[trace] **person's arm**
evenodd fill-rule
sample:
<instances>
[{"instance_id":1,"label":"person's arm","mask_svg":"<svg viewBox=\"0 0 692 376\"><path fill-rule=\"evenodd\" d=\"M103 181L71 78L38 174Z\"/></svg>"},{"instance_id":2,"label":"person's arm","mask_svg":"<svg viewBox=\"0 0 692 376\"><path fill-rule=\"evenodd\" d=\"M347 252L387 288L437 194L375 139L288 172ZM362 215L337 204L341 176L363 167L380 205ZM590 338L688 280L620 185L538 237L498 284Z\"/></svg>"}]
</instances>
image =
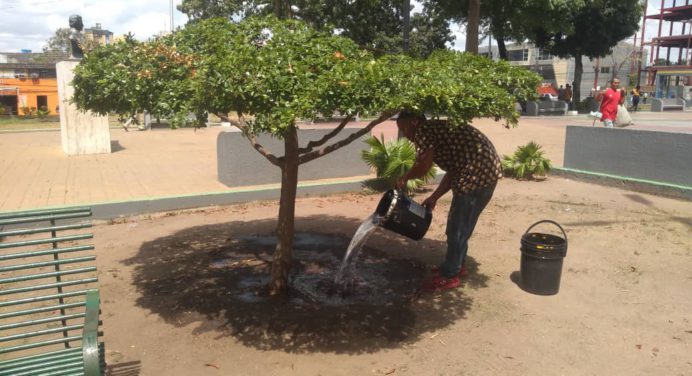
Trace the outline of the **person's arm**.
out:
<instances>
[{"instance_id":1,"label":"person's arm","mask_svg":"<svg viewBox=\"0 0 692 376\"><path fill-rule=\"evenodd\" d=\"M438 186L432 194L422 202L422 205L432 211L435 207L436 203L439 199L441 197L451 189L451 183L452 179L450 174L446 173Z\"/></svg>"},{"instance_id":2,"label":"person's arm","mask_svg":"<svg viewBox=\"0 0 692 376\"><path fill-rule=\"evenodd\" d=\"M402 177L398 180L396 186L400 189L406 186L406 182L411 179L416 179L425 176L432 167L433 165L433 149L428 149L417 154L416 159L413 165L409 171Z\"/></svg>"},{"instance_id":3,"label":"person's arm","mask_svg":"<svg viewBox=\"0 0 692 376\"><path fill-rule=\"evenodd\" d=\"M604 93L604 91L598 91L598 94L596 96L596 101L599 102L603 99Z\"/></svg>"}]
</instances>

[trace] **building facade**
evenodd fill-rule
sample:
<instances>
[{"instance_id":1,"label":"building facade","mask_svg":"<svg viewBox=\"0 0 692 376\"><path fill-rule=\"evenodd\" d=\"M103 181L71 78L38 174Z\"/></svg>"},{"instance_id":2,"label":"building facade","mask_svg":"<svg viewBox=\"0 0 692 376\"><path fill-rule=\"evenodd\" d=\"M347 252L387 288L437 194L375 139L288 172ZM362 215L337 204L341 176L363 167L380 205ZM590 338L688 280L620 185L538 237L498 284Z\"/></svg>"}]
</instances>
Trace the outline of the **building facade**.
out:
<instances>
[{"instance_id":1,"label":"building facade","mask_svg":"<svg viewBox=\"0 0 692 376\"><path fill-rule=\"evenodd\" d=\"M68 58L66 54L56 53L0 53L0 104L6 114L19 115L27 115L39 109L46 109L52 114L58 114L58 100L55 62Z\"/></svg>"},{"instance_id":2,"label":"building facade","mask_svg":"<svg viewBox=\"0 0 692 376\"><path fill-rule=\"evenodd\" d=\"M642 34L646 36L647 21L653 21L647 26L657 26L657 35L649 40L642 40L640 47L643 51L645 45L651 49L648 68L642 67L641 80L654 90L656 97L664 97L668 98L681 97L692 101L692 3L688 0L668 1L667 6L665 1L661 0L659 10L650 14L645 14L642 26Z\"/></svg>"},{"instance_id":3,"label":"building facade","mask_svg":"<svg viewBox=\"0 0 692 376\"><path fill-rule=\"evenodd\" d=\"M101 23L96 23L94 27L84 29L84 37L89 40L97 42L100 45L107 45L113 43L113 33L106 29L102 29Z\"/></svg>"},{"instance_id":4,"label":"building facade","mask_svg":"<svg viewBox=\"0 0 692 376\"><path fill-rule=\"evenodd\" d=\"M640 52L636 45L626 42L621 42L613 48L612 54L596 59L582 58L583 71L580 89L582 100L591 94L592 89L608 87L611 79L617 76L621 81L621 87L636 86L637 62L642 59ZM544 84L549 84L557 88L568 84L572 85L574 81L575 58L563 59L555 56L529 43L507 45L508 60L510 64L525 67L543 76ZM499 52L497 46L485 46L479 48L479 54L491 57L495 60L499 60Z\"/></svg>"},{"instance_id":5,"label":"building facade","mask_svg":"<svg viewBox=\"0 0 692 376\"><path fill-rule=\"evenodd\" d=\"M60 61L68 59L70 54L58 52L34 53L29 52L17 53L6 53L0 52L0 106L4 108L0 113L15 115L29 115L40 109L48 110L50 114L57 115L59 110L58 103L58 95L55 64ZM94 27L84 29L84 39L103 45L111 44L114 40L112 32L104 29L97 23Z\"/></svg>"}]
</instances>

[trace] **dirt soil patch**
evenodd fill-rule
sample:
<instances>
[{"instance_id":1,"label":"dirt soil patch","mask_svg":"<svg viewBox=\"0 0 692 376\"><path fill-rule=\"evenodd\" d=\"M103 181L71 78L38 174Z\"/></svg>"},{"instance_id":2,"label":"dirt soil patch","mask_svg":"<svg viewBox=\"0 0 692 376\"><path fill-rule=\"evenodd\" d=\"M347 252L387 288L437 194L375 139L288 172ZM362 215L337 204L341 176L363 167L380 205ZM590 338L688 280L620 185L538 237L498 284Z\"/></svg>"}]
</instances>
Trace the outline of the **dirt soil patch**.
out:
<instances>
[{"instance_id":1,"label":"dirt soil patch","mask_svg":"<svg viewBox=\"0 0 692 376\"><path fill-rule=\"evenodd\" d=\"M692 375L692 203L556 178L539 183L502 180L470 243L470 275L457 290L438 294L421 293L419 288L429 266L439 263L444 255L446 215L451 197L445 196L437 206L431 229L422 241L412 241L382 229L376 230L358 260L360 281L354 294L345 297L329 295L328 287L352 234L377 205L380 195L349 194L299 199L297 205L297 232L291 292L282 299L270 299L258 293L268 277L278 205L274 202L258 202L217 208L132 217L95 226L107 357L111 375L522 375L545 374L580 375ZM519 289L520 237L531 224L542 219L555 220L565 228L569 240L560 293L553 296L536 296ZM539 230L559 234L558 230L542 224Z\"/></svg>"}]
</instances>

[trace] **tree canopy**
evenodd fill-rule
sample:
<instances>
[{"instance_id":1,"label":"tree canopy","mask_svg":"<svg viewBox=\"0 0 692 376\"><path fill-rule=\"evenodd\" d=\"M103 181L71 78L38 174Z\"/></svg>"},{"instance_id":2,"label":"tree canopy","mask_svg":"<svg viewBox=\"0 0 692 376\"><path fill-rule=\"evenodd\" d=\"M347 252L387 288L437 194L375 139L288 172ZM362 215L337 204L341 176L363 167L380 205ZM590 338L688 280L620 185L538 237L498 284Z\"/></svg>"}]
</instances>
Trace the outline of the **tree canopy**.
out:
<instances>
[{"instance_id":1,"label":"tree canopy","mask_svg":"<svg viewBox=\"0 0 692 376\"><path fill-rule=\"evenodd\" d=\"M318 30L328 32L339 31L341 35L352 39L360 46L378 54L402 52L403 40L403 17L401 0L355 0L347 2L340 0L218 0L214 1L204 0L184 0L177 8L188 16L193 23L199 20L218 17L237 20L256 15L280 15L284 18L292 18L302 20ZM426 56L436 49L444 49L447 43L454 41L447 20L431 8L425 7L422 13L415 13L411 19L410 52L413 56Z\"/></svg>"},{"instance_id":2,"label":"tree canopy","mask_svg":"<svg viewBox=\"0 0 692 376\"><path fill-rule=\"evenodd\" d=\"M147 110L166 116L184 117L191 112L204 119L206 113L214 113L238 127L257 151L282 171L281 199L277 231L279 240L272 267L271 292L286 289L293 235L298 166L332 152L369 133L373 127L405 108L422 111L432 116L448 116L452 125L460 126L477 117L491 117L516 126L518 115L514 106L517 101L531 98L540 80L538 76L524 69L470 54L438 50L425 60L396 54L377 58L346 37L316 31L301 21L251 17L235 24L226 19L210 19L192 23L175 33L146 43L130 40L99 48L86 55L74 72L75 102L80 109L87 109L103 114L113 111L124 114ZM297 120L337 112L347 115L345 119L323 138L299 145ZM337 135L357 113L374 118L368 125L347 137L337 141ZM270 134L284 141L284 156L279 156L256 141L257 134ZM229 112L235 112L238 116L228 117Z\"/></svg>"},{"instance_id":3,"label":"tree canopy","mask_svg":"<svg viewBox=\"0 0 692 376\"><path fill-rule=\"evenodd\" d=\"M55 31L54 35L49 38L43 48L43 52L51 52L70 53L71 46L70 39L70 28L59 28ZM90 39L85 39L81 42L83 50L87 51L91 50L98 46L98 42L94 40Z\"/></svg>"},{"instance_id":4,"label":"tree canopy","mask_svg":"<svg viewBox=\"0 0 692 376\"><path fill-rule=\"evenodd\" d=\"M582 56L593 58L602 57L611 53L617 43L633 35L639 28L639 23L643 14L643 8L640 0L579 0L568 6L555 9L551 17L563 20L563 24L571 26L565 30L548 28L540 24L536 24L529 37L538 46L553 54L563 58L575 57L575 76L574 99L579 102L581 77L583 71Z\"/></svg>"}]
</instances>

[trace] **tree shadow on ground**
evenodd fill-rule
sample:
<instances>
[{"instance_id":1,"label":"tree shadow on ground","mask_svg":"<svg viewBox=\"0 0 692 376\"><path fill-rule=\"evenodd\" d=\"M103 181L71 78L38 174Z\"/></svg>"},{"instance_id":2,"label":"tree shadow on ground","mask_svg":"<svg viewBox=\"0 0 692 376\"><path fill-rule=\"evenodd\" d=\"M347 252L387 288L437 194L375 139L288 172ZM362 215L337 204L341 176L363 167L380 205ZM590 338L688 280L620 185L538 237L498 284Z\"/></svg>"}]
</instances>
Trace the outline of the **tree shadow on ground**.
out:
<instances>
[{"instance_id":1,"label":"tree shadow on ground","mask_svg":"<svg viewBox=\"0 0 692 376\"><path fill-rule=\"evenodd\" d=\"M140 375L141 369L141 361L134 361L132 362L119 363L107 366L106 375L111 376L136 376Z\"/></svg>"},{"instance_id":2,"label":"tree shadow on ground","mask_svg":"<svg viewBox=\"0 0 692 376\"><path fill-rule=\"evenodd\" d=\"M359 224L351 218L319 215L298 219L289 292L285 296L272 298L261 294L262 288L268 281L271 259L275 242L273 236L276 220L262 220L197 226L142 244L138 254L123 262L134 266L133 281L140 294L136 304L157 314L168 323L180 327L193 324L195 333L211 331L219 334L219 338L230 336L242 344L264 350L279 350L295 353L315 352L362 353L397 347L417 341L429 333L443 329L464 317L472 302L463 290L486 287L488 277L477 272L478 266L473 260L469 260L471 276L460 289L439 294L421 293L419 288L428 268L421 260L431 256L427 249L438 249L437 258L441 259L445 245L443 241L427 239L415 242L379 228L357 260L359 281L351 295L333 294L330 290L335 272L352 236Z\"/></svg>"}]
</instances>

